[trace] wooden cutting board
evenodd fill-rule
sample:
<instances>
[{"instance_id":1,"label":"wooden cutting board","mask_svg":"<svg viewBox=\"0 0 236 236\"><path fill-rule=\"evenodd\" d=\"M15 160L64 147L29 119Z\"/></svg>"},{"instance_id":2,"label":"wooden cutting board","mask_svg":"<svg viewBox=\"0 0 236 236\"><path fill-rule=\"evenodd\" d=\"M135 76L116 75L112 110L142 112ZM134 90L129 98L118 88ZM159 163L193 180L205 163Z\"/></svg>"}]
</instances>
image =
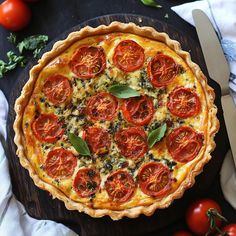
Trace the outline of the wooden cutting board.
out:
<instances>
[{"instance_id":1,"label":"wooden cutting board","mask_svg":"<svg viewBox=\"0 0 236 236\"><path fill-rule=\"evenodd\" d=\"M49 219L66 224L78 233L83 236L113 235L114 236L138 235L147 234L160 228L169 225L182 216L189 201L204 194L209 188L217 174L229 145L224 123L220 101L221 96L219 86L213 81L209 79L209 84L215 89L216 97L216 103L219 110L218 117L221 123L221 128L215 139L217 144L212 160L206 165L202 174L196 178L196 182L193 188L185 192L184 196L180 199L175 201L168 209L161 210L157 210L155 214L151 217L141 216L135 219L131 219L125 218L119 221L113 221L108 217L99 218L99 219L92 218L86 214L75 211L68 211L65 207L63 203L56 199L52 200L51 196L45 191L41 190L35 186L28 173L19 163L18 157L15 155L16 147L13 141L14 137L14 133L12 127L14 121L15 115L13 107L16 99L20 94L22 88L28 79L28 75L29 69L37 62L32 60L21 74L20 74L15 86L12 90L9 102L8 133L8 137L9 151L8 155L10 167L10 171L13 187L13 191L16 196L22 203L25 207L28 213L33 217L39 219ZM113 21L129 22L133 22L139 25L146 26L151 26L159 31L168 33L171 38L177 40L181 43L183 49L190 52L193 61L199 64L205 74L207 75L203 56L199 44L195 41L172 26L160 21L146 17L126 14L120 14L118 15L111 15L99 17L82 23L76 26L59 36L48 45L44 51L50 50L54 42L65 38L69 32L78 30L87 25L95 27L102 24L108 24Z\"/></svg>"}]
</instances>

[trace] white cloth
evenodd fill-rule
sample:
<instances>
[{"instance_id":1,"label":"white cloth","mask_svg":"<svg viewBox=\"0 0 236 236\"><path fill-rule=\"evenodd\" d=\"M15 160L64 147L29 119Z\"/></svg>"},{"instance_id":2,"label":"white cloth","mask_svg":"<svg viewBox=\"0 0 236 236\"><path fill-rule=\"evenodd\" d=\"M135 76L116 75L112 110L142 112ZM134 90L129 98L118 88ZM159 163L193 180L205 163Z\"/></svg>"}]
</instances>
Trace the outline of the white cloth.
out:
<instances>
[{"instance_id":1,"label":"white cloth","mask_svg":"<svg viewBox=\"0 0 236 236\"><path fill-rule=\"evenodd\" d=\"M6 139L7 136L6 131L6 121L8 109L8 104L6 99L1 90L0 91L0 134L2 138L0 142L0 181L1 179L0 188L0 236L12 236L14 235L21 236L74 236L78 235L73 232L73 231L61 224L48 220L37 220L31 217L27 214L23 205L18 201L17 201L12 192L8 166L8 161L5 155L2 143L2 139Z\"/></svg>"}]
</instances>

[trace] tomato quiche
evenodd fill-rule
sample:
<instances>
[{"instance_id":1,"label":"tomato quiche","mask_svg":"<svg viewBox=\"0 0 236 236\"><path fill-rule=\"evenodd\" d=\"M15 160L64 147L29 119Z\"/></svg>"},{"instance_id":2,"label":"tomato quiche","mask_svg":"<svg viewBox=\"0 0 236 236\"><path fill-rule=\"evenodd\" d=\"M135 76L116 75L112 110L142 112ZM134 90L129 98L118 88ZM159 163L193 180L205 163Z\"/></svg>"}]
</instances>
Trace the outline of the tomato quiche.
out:
<instances>
[{"instance_id":1,"label":"tomato quiche","mask_svg":"<svg viewBox=\"0 0 236 236\"><path fill-rule=\"evenodd\" d=\"M217 108L214 104L214 91L207 83L206 78L196 64L191 61L189 53L182 51L178 42L170 39L167 34L158 32L150 27L140 27L132 23L127 24L114 22L108 26L102 25L96 28L86 27L77 32L73 32L64 40L55 43L51 51L44 54L37 64L30 70L30 77L15 104L16 118L14 123L15 141L21 165L26 168L37 186L50 192L53 197L62 200L68 209L84 212L93 217L108 215L115 221L125 216L135 218L141 214L150 215L158 208L167 208L174 199L181 198L185 190L194 184L196 176L203 170L203 166L210 160L212 151L215 146L214 137L219 128L219 123L216 117Z\"/></svg>"}]
</instances>

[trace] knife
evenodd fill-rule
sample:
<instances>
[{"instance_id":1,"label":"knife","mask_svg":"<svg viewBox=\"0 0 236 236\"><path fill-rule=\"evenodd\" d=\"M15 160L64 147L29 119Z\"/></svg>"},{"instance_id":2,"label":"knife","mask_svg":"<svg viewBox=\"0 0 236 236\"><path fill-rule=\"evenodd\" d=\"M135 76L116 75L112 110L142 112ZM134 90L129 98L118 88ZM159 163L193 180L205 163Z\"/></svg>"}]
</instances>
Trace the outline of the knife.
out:
<instances>
[{"instance_id":1,"label":"knife","mask_svg":"<svg viewBox=\"0 0 236 236\"><path fill-rule=\"evenodd\" d=\"M217 82L220 86L222 95L221 99L224 116L227 131L230 143L232 153L234 161L236 168L236 108L233 101L232 97L230 95L229 84L229 80L230 70L228 64L216 33L207 15L202 11L198 9L193 9L192 13L198 36L203 53L206 64L210 77Z\"/></svg>"}]
</instances>

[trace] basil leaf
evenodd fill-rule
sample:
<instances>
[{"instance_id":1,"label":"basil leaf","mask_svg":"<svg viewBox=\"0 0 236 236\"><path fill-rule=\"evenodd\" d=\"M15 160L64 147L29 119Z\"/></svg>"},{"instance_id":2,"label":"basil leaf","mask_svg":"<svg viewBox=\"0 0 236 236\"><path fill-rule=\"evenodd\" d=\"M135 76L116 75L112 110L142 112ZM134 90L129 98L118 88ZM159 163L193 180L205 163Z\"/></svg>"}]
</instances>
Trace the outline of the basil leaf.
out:
<instances>
[{"instance_id":1,"label":"basil leaf","mask_svg":"<svg viewBox=\"0 0 236 236\"><path fill-rule=\"evenodd\" d=\"M149 148L152 148L156 142L160 141L164 136L167 128L167 126L165 122L164 124L156 129L151 131L148 136L148 144Z\"/></svg>"},{"instance_id":2,"label":"basil leaf","mask_svg":"<svg viewBox=\"0 0 236 236\"><path fill-rule=\"evenodd\" d=\"M144 5L157 8L162 8L162 6L156 3L155 0L140 0Z\"/></svg>"},{"instance_id":3,"label":"basil leaf","mask_svg":"<svg viewBox=\"0 0 236 236\"><path fill-rule=\"evenodd\" d=\"M140 96L139 92L138 92L127 85L123 84L117 84L110 86L108 89L109 92L113 95L118 98L127 98Z\"/></svg>"},{"instance_id":4,"label":"basil leaf","mask_svg":"<svg viewBox=\"0 0 236 236\"><path fill-rule=\"evenodd\" d=\"M86 142L81 138L72 133L68 133L70 134L68 136L71 143L78 153L84 156L91 156L91 154L88 146Z\"/></svg>"}]
</instances>

